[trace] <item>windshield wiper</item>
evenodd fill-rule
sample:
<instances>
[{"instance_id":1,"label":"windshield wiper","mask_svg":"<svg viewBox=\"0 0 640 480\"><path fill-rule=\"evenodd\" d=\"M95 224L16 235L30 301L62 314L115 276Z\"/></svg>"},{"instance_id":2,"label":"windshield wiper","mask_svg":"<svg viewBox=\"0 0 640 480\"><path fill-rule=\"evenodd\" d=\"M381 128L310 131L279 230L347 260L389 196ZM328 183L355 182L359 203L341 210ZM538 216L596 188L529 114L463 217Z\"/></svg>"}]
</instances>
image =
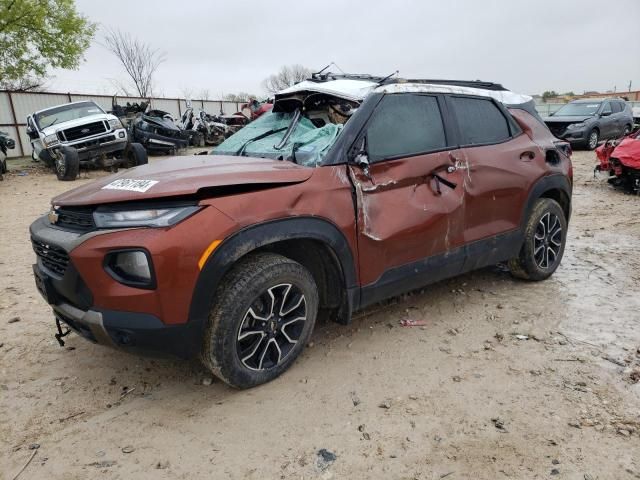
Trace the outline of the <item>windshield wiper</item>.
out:
<instances>
[{"instance_id":1,"label":"windshield wiper","mask_svg":"<svg viewBox=\"0 0 640 480\"><path fill-rule=\"evenodd\" d=\"M278 144L273 147L276 150L280 150L287 144L288 140L293 133L299 122L301 117L300 109L296 109L294 116L285 134L282 139Z\"/></svg>"},{"instance_id":2,"label":"windshield wiper","mask_svg":"<svg viewBox=\"0 0 640 480\"><path fill-rule=\"evenodd\" d=\"M284 131L288 129L288 127L282 127L284 128L274 129L270 130L248 140L237 150L235 155L239 156L243 156L244 152L249 144L255 141L260 140L276 133Z\"/></svg>"},{"instance_id":3,"label":"windshield wiper","mask_svg":"<svg viewBox=\"0 0 640 480\"><path fill-rule=\"evenodd\" d=\"M41 128L47 128L51 126L57 122L58 120L57 116L52 122L47 125Z\"/></svg>"}]
</instances>

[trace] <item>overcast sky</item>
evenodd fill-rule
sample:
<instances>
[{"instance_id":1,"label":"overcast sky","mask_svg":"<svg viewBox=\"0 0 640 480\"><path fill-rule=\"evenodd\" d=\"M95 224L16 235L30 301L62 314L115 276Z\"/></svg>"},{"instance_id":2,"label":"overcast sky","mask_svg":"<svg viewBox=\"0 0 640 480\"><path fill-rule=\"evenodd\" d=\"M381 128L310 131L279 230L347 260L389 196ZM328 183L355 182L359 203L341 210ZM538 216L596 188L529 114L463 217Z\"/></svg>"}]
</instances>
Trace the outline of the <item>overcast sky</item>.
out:
<instances>
[{"instance_id":1,"label":"overcast sky","mask_svg":"<svg viewBox=\"0 0 640 480\"><path fill-rule=\"evenodd\" d=\"M298 63L317 70L334 60L344 71L385 75L398 69L403 77L474 79L495 81L514 91L531 94L553 89L557 91L611 90L626 91L629 81L633 80L632 89L640 89L640 60L637 49L637 40L640 33L640 0L450 0L443 2L413 0L331 0L313 1L291 0L154 0L112 0L107 4L93 0L77 0L78 10L103 27L120 28L166 53L167 60L158 70L155 82L155 94L179 97L187 89L195 95L206 88L214 98L241 90L263 95L262 80L283 65ZM114 94L113 79L126 81L124 72L115 59L98 43L102 34L99 29L94 44L86 53L86 60L77 71L54 71L55 78L48 84L49 90Z\"/></svg>"}]
</instances>

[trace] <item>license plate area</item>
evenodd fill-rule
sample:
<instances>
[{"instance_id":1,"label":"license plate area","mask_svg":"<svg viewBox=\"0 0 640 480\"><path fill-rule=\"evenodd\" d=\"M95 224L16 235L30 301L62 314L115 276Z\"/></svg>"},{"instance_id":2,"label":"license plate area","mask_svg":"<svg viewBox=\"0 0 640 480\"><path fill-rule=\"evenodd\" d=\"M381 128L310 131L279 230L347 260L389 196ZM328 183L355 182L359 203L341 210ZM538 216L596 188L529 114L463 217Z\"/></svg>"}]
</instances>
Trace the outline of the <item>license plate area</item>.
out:
<instances>
[{"instance_id":1,"label":"license plate area","mask_svg":"<svg viewBox=\"0 0 640 480\"><path fill-rule=\"evenodd\" d=\"M36 287L39 292L47 302L49 304L54 306L57 302L57 298L55 290L52 285L51 280L45 273L41 272L37 265L33 265L34 276Z\"/></svg>"}]
</instances>

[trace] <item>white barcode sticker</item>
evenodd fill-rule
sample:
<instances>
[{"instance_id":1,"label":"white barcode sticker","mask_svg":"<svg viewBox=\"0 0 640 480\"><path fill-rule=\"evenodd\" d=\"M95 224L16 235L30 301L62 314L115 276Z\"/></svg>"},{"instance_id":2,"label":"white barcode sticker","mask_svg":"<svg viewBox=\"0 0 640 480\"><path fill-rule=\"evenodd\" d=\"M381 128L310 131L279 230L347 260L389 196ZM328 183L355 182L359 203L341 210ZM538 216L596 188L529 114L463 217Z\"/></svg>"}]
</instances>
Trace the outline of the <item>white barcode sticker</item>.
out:
<instances>
[{"instance_id":1,"label":"white barcode sticker","mask_svg":"<svg viewBox=\"0 0 640 480\"><path fill-rule=\"evenodd\" d=\"M102 187L102 189L107 189L120 190L140 192L143 193L150 189L153 186L159 182L152 180L130 179L118 179Z\"/></svg>"}]
</instances>

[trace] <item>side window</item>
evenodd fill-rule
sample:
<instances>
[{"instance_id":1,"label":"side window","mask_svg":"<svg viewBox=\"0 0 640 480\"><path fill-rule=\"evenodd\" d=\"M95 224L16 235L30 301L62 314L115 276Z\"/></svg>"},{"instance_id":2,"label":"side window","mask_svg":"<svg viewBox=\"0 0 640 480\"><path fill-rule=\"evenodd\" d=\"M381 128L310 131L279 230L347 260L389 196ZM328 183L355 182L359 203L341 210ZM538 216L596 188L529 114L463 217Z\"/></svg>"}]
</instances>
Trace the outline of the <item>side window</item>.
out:
<instances>
[{"instance_id":1,"label":"side window","mask_svg":"<svg viewBox=\"0 0 640 480\"><path fill-rule=\"evenodd\" d=\"M436 97L410 94L393 94L385 96L377 107L367 127L367 149L370 162L374 162L386 159L413 155L441 149L447 146L444 127Z\"/></svg>"},{"instance_id":2,"label":"side window","mask_svg":"<svg viewBox=\"0 0 640 480\"><path fill-rule=\"evenodd\" d=\"M497 143L507 140L511 136L508 121L500 110L491 100L466 97L450 97L449 101L459 126L462 145L471 145Z\"/></svg>"},{"instance_id":3,"label":"side window","mask_svg":"<svg viewBox=\"0 0 640 480\"><path fill-rule=\"evenodd\" d=\"M622 103L617 101L613 101L612 103L611 101L612 111L613 113L617 113L622 112L623 108L623 104Z\"/></svg>"},{"instance_id":4,"label":"side window","mask_svg":"<svg viewBox=\"0 0 640 480\"><path fill-rule=\"evenodd\" d=\"M602 113L612 113L611 103L610 102L606 102L603 108Z\"/></svg>"}]
</instances>

